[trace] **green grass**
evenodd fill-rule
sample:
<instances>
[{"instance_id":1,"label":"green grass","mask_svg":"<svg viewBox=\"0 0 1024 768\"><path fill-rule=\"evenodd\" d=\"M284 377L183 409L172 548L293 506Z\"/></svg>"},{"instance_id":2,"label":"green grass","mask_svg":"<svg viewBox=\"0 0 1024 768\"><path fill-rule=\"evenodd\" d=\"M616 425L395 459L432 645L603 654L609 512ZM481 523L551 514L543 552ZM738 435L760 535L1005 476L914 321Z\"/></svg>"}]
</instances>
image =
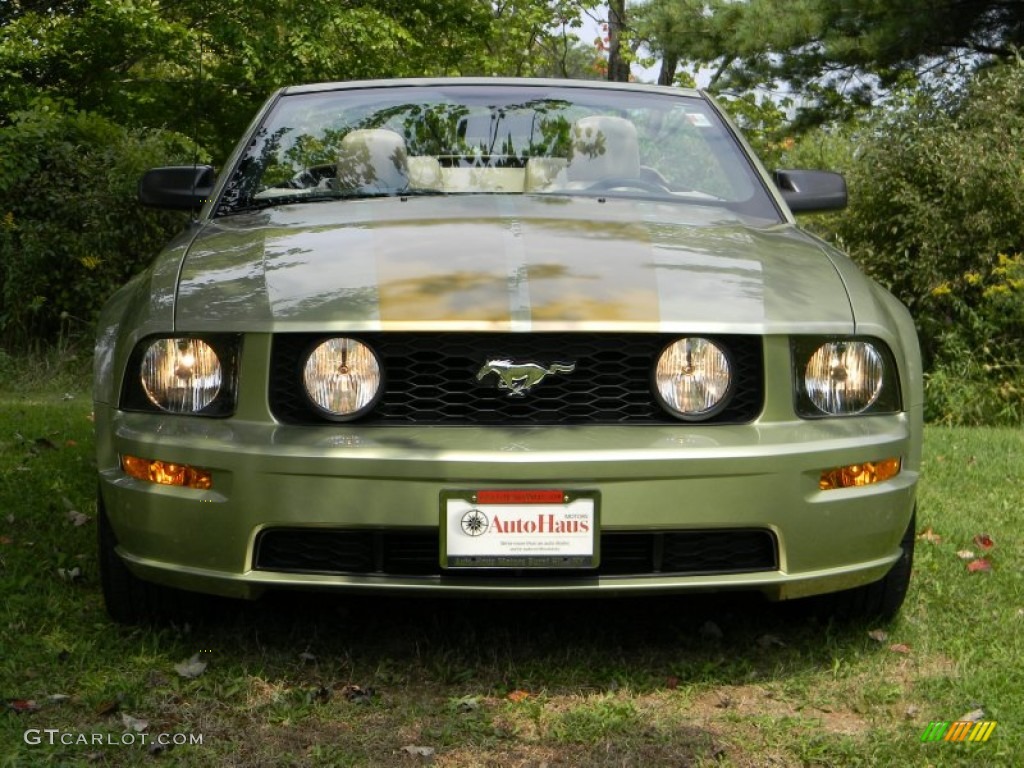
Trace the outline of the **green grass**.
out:
<instances>
[{"instance_id":1,"label":"green grass","mask_svg":"<svg viewBox=\"0 0 1024 768\"><path fill-rule=\"evenodd\" d=\"M911 590L903 612L882 643L867 634L878 627L823 624L782 607L740 597L541 602L338 598L311 594L229 606L214 620L199 625L124 629L106 619L97 581L90 403L62 381L37 384L34 395L0 391L0 703L0 766L70 765L291 766L701 766L1016 765L1024 749L1024 550L1019 529L1024 497L1024 430L928 428L918 527L942 538L919 541ZM203 745L181 745L152 758L143 745L59 744L60 738L123 737L125 715L148 721L147 733L202 734ZM999 724L987 744L922 744L918 738L932 720L953 720L978 707ZM991 573L970 573L957 551L978 548L972 539L983 532L992 536ZM196 679L181 678L173 667L197 654L209 667ZM58 729L55 745L25 743L29 729ZM35 701L35 710L18 712L12 702ZM434 749L429 757L402 750L414 746ZM722 631L719 639L706 630L709 620ZM71 511L91 518L76 527Z\"/></svg>"}]
</instances>

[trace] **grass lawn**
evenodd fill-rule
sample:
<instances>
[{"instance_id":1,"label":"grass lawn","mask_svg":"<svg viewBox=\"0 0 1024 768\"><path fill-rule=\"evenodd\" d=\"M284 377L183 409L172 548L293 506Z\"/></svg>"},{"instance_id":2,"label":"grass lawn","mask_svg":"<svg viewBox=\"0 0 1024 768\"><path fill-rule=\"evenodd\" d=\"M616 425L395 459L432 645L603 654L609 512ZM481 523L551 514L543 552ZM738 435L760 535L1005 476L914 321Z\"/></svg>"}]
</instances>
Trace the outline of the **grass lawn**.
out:
<instances>
[{"instance_id":1,"label":"grass lawn","mask_svg":"<svg viewBox=\"0 0 1024 768\"><path fill-rule=\"evenodd\" d=\"M0 766L82 765L283 766L696 766L1019 765L1024 753L1024 551L1021 530L1024 501L1024 430L929 428L918 518L919 536L911 592L900 618L890 627L826 625L787 609L740 597L545 602L368 600L304 595L226 606L216 619L199 625L127 629L113 625L104 613L97 575L89 395L52 389L38 395L0 394ZM997 726L986 743L921 743L930 721L954 721L978 709ZM161 732L203 743L150 748ZM969 569L964 549L991 563L991 571Z\"/></svg>"}]
</instances>

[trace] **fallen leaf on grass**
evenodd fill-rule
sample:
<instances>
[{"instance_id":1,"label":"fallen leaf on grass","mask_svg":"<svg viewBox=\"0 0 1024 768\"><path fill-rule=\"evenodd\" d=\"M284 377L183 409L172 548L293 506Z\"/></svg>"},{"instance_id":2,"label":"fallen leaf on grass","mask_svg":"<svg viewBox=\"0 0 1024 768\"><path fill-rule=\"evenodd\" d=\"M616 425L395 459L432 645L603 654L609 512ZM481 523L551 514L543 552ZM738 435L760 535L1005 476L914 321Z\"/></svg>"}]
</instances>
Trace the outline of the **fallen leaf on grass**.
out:
<instances>
[{"instance_id":1,"label":"fallen leaf on grass","mask_svg":"<svg viewBox=\"0 0 1024 768\"><path fill-rule=\"evenodd\" d=\"M976 558L976 553L971 550L965 550L961 550L956 553L959 558L965 560L971 560Z\"/></svg>"},{"instance_id":2,"label":"fallen leaf on grass","mask_svg":"<svg viewBox=\"0 0 1024 768\"><path fill-rule=\"evenodd\" d=\"M429 746L407 745L400 749L410 755L424 757L430 757L435 754L435 749Z\"/></svg>"},{"instance_id":3,"label":"fallen leaf on grass","mask_svg":"<svg viewBox=\"0 0 1024 768\"><path fill-rule=\"evenodd\" d=\"M121 719L122 723L127 731L142 732L146 730L149 726L149 722L146 720L134 717L124 712Z\"/></svg>"},{"instance_id":4,"label":"fallen leaf on grass","mask_svg":"<svg viewBox=\"0 0 1024 768\"><path fill-rule=\"evenodd\" d=\"M352 703L365 705L370 703L375 693L374 689L370 687L364 688L358 685L352 684L347 684L341 688L340 693L346 700Z\"/></svg>"},{"instance_id":5,"label":"fallen leaf on grass","mask_svg":"<svg viewBox=\"0 0 1024 768\"><path fill-rule=\"evenodd\" d=\"M990 535L986 533L982 533L974 536L973 541L976 546L985 551L992 549L995 545L993 540Z\"/></svg>"},{"instance_id":6,"label":"fallen leaf on grass","mask_svg":"<svg viewBox=\"0 0 1024 768\"><path fill-rule=\"evenodd\" d=\"M979 707L961 716L957 721L964 722L978 722L986 718L985 710Z\"/></svg>"},{"instance_id":7,"label":"fallen leaf on grass","mask_svg":"<svg viewBox=\"0 0 1024 768\"><path fill-rule=\"evenodd\" d=\"M189 659L179 663L174 666L175 671L182 677L193 679L202 675L207 667L207 663L199 660L199 655L197 654Z\"/></svg>"},{"instance_id":8,"label":"fallen leaf on grass","mask_svg":"<svg viewBox=\"0 0 1024 768\"><path fill-rule=\"evenodd\" d=\"M906 655L911 653L911 649L909 645L901 643L897 643L889 646L889 650L892 652Z\"/></svg>"},{"instance_id":9,"label":"fallen leaf on grass","mask_svg":"<svg viewBox=\"0 0 1024 768\"><path fill-rule=\"evenodd\" d=\"M110 700L104 701L97 705L94 710L97 715L102 716L107 716L115 713L120 708L120 698L116 698Z\"/></svg>"},{"instance_id":10,"label":"fallen leaf on grass","mask_svg":"<svg viewBox=\"0 0 1024 768\"><path fill-rule=\"evenodd\" d=\"M523 701L531 697L531 694L525 691L521 690L516 690L507 694L506 698L514 703L518 703Z\"/></svg>"},{"instance_id":11,"label":"fallen leaf on grass","mask_svg":"<svg viewBox=\"0 0 1024 768\"><path fill-rule=\"evenodd\" d=\"M942 539L940 535L934 533L933 529L929 526L917 535L917 539L928 542L933 544L937 544L941 543Z\"/></svg>"},{"instance_id":12,"label":"fallen leaf on grass","mask_svg":"<svg viewBox=\"0 0 1024 768\"><path fill-rule=\"evenodd\" d=\"M464 696L451 701L451 705L457 714L468 714L480 710L480 703L478 698L474 696Z\"/></svg>"},{"instance_id":13,"label":"fallen leaf on grass","mask_svg":"<svg viewBox=\"0 0 1024 768\"><path fill-rule=\"evenodd\" d=\"M879 643L885 642L888 638L888 633L884 630L880 629L876 629L868 632L869 638Z\"/></svg>"},{"instance_id":14,"label":"fallen leaf on grass","mask_svg":"<svg viewBox=\"0 0 1024 768\"><path fill-rule=\"evenodd\" d=\"M10 537L5 535L0 537L0 545L9 545L13 544L13 539Z\"/></svg>"},{"instance_id":15,"label":"fallen leaf on grass","mask_svg":"<svg viewBox=\"0 0 1024 768\"><path fill-rule=\"evenodd\" d=\"M6 705L13 711L18 713L38 711L41 708L35 700L15 699L6 700Z\"/></svg>"},{"instance_id":16,"label":"fallen leaf on grass","mask_svg":"<svg viewBox=\"0 0 1024 768\"><path fill-rule=\"evenodd\" d=\"M52 694L47 697L49 701L56 703L61 703L70 699L71 697L66 694L61 694Z\"/></svg>"},{"instance_id":17,"label":"fallen leaf on grass","mask_svg":"<svg viewBox=\"0 0 1024 768\"><path fill-rule=\"evenodd\" d=\"M972 573L981 572L989 572L993 569L991 563L986 559L977 559L967 563L967 570Z\"/></svg>"}]
</instances>

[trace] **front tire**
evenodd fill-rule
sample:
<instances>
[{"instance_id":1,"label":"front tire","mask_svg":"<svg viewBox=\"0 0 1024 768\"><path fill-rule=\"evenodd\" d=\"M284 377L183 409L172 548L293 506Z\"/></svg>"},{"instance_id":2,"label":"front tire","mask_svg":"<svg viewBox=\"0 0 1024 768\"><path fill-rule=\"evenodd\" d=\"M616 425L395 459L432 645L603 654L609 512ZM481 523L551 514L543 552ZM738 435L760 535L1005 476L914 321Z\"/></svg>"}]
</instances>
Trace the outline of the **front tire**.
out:
<instances>
[{"instance_id":1,"label":"front tire","mask_svg":"<svg viewBox=\"0 0 1024 768\"><path fill-rule=\"evenodd\" d=\"M899 612L907 593L911 576L916 535L916 508L901 541L902 554L886 575L878 581L856 588L821 597L823 612L833 617L848 620L872 619L887 622L895 618Z\"/></svg>"},{"instance_id":2,"label":"front tire","mask_svg":"<svg viewBox=\"0 0 1024 768\"><path fill-rule=\"evenodd\" d=\"M97 494L97 519L100 580L107 613L115 622L128 625L165 620L180 615L184 607L183 592L144 581L133 574L116 552L117 542L103 503L102 496Z\"/></svg>"}]
</instances>

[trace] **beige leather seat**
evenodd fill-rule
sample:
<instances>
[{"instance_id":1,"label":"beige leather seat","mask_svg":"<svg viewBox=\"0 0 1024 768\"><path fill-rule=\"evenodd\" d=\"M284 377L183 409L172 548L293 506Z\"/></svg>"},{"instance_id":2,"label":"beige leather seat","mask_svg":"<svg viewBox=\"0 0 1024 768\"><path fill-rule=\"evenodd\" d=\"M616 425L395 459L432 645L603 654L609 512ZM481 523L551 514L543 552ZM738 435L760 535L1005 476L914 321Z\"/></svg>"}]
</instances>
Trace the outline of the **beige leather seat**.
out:
<instances>
[{"instance_id":1,"label":"beige leather seat","mask_svg":"<svg viewBox=\"0 0 1024 768\"><path fill-rule=\"evenodd\" d=\"M438 158L429 156L408 156L409 184L411 189L440 191L444 189L444 184L441 167Z\"/></svg>"},{"instance_id":2,"label":"beige leather seat","mask_svg":"<svg viewBox=\"0 0 1024 768\"><path fill-rule=\"evenodd\" d=\"M404 191L409 185L409 165L404 139L396 132L386 129L358 129L349 132L341 141L337 163L337 177L339 189L345 192L386 194Z\"/></svg>"},{"instance_id":3,"label":"beige leather seat","mask_svg":"<svg viewBox=\"0 0 1024 768\"><path fill-rule=\"evenodd\" d=\"M528 193L545 191L564 186L567 162L566 158L544 157L532 157L527 160L525 167L524 191Z\"/></svg>"}]
</instances>

